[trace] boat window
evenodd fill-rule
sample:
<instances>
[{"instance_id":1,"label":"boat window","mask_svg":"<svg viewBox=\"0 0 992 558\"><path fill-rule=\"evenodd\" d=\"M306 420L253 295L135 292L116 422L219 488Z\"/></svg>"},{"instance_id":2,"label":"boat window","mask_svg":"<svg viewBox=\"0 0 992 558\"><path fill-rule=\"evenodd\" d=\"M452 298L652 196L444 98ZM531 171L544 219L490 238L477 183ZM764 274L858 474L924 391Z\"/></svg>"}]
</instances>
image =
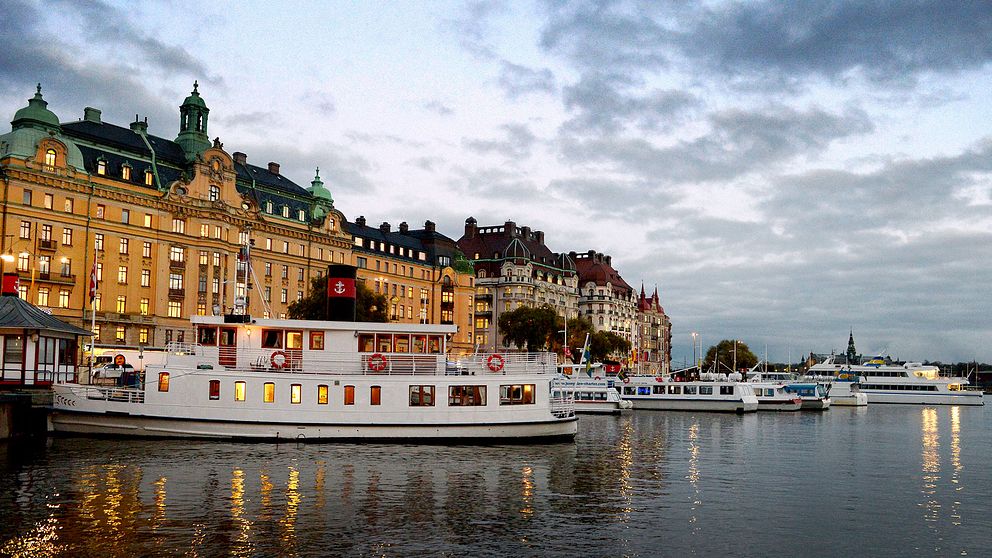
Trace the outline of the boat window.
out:
<instances>
[{"instance_id":1,"label":"boat window","mask_svg":"<svg viewBox=\"0 0 992 558\"><path fill-rule=\"evenodd\" d=\"M234 396L235 401L245 401L246 397L246 382L242 381L235 381Z\"/></svg>"},{"instance_id":2,"label":"boat window","mask_svg":"<svg viewBox=\"0 0 992 558\"><path fill-rule=\"evenodd\" d=\"M449 387L448 406L486 406L486 386L482 385L454 385ZM589 399L589 393L580 392L579 395L584 399Z\"/></svg>"},{"instance_id":3,"label":"boat window","mask_svg":"<svg viewBox=\"0 0 992 558\"><path fill-rule=\"evenodd\" d=\"M713 393L713 387L711 386L699 386L699 394L702 395L712 395Z\"/></svg>"},{"instance_id":4,"label":"boat window","mask_svg":"<svg viewBox=\"0 0 992 558\"><path fill-rule=\"evenodd\" d=\"M735 386L732 385L728 386L720 386L720 395L733 395L734 393L734 387Z\"/></svg>"},{"instance_id":5,"label":"boat window","mask_svg":"<svg viewBox=\"0 0 992 558\"><path fill-rule=\"evenodd\" d=\"M262 329L262 337L261 344L262 348L271 348L282 349L282 330L268 329Z\"/></svg>"},{"instance_id":6,"label":"boat window","mask_svg":"<svg viewBox=\"0 0 992 558\"><path fill-rule=\"evenodd\" d=\"M301 331L286 331L286 349L303 349L303 335Z\"/></svg>"},{"instance_id":7,"label":"boat window","mask_svg":"<svg viewBox=\"0 0 992 558\"><path fill-rule=\"evenodd\" d=\"M410 406L434 406L434 385L412 385L409 387L410 393Z\"/></svg>"},{"instance_id":8,"label":"boat window","mask_svg":"<svg viewBox=\"0 0 992 558\"><path fill-rule=\"evenodd\" d=\"M668 388L668 394L678 395L681 394L681 386L675 385L669 385Z\"/></svg>"},{"instance_id":9,"label":"boat window","mask_svg":"<svg viewBox=\"0 0 992 558\"><path fill-rule=\"evenodd\" d=\"M266 382L263 387L263 402L268 403L273 403L275 399L275 384L272 382Z\"/></svg>"},{"instance_id":10,"label":"boat window","mask_svg":"<svg viewBox=\"0 0 992 558\"><path fill-rule=\"evenodd\" d=\"M535 404L535 384L517 384L515 385L500 385L500 405Z\"/></svg>"},{"instance_id":11,"label":"boat window","mask_svg":"<svg viewBox=\"0 0 992 558\"><path fill-rule=\"evenodd\" d=\"M392 352L392 334L376 334L376 352Z\"/></svg>"},{"instance_id":12,"label":"boat window","mask_svg":"<svg viewBox=\"0 0 992 558\"><path fill-rule=\"evenodd\" d=\"M632 387L627 386L623 386L623 394L626 395L635 395L636 393L636 389Z\"/></svg>"},{"instance_id":13,"label":"boat window","mask_svg":"<svg viewBox=\"0 0 992 558\"><path fill-rule=\"evenodd\" d=\"M209 400L220 400L220 380L209 380Z\"/></svg>"},{"instance_id":14,"label":"boat window","mask_svg":"<svg viewBox=\"0 0 992 558\"><path fill-rule=\"evenodd\" d=\"M961 389L961 385L959 384L948 384L947 388L948 386L949 391L960 391Z\"/></svg>"},{"instance_id":15,"label":"boat window","mask_svg":"<svg viewBox=\"0 0 992 558\"><path fill-rule=\"evenodd\" d=\"M170 374L167 372L160 372L158 378L158 390L161 392L169 392L169 386Z\"/></svg>"},{"instance_id":16,"label":"boat window","mask_svg":"<svg viewBox=\"0 0 992 558\"><path fill-rule=\"evenodd\" d=\"M290 400L292 404L300 404L302 400L302 388L301 384L291 384L291 396Z\"/></svg>"},{"instance_id":17,"label":"boat window","mask_svg":"<svg viewBox=\"0 0 992 558\"><path fill-rule=\"evenodd\" d=\"M394 338L394 348L395 352L400 353L410 353L410 340L409 336L405 335L395 335Z\"/></svg>"},{"instance_id":18,"label":"boat window","mask_svg":"<svg viewBox=\"0 0 992 558\"><path fill-rule=\"evenodd\" d=\"M770 389L765 389L765 396L770 397L774 396L774 389L772 388L768 388Z\"/></svg>"},{"instance_id":19,"label":"boat window","mask_svg":"<svg viewBox=\"0 0 992 558\"><path fill-rule=\"evenodd\" d=\"M373 334L360 334L358 338L358 352L375 352L375 339Z\"/></svg>"},{"instance_id":20,"label":"boat window","mask_svg":"<svg viewBox=\"0 0 992 558\"><path fill-rule=\"evenodd\" d=\"M355 386L351 385L345 385L344 388L344 405L355 405Z\"/></svg>"},{"instance_id":21,"label":"boat window","mask_svg":"<svg viewBox=\"0 0 992 558\"><path fill-rule=\"evenodd\" d=\"M683 393L687 395L695 395L697 392L697 386L693 386L689 385L688 386L684 386L684 388Z\"/></svg>"},{"instance_id":22,"label":"boat window","mask_svg":"<svg viewBox=\"0 0 992 558\"><path fill-rule=\"evenodd\" d=\"M651 393L650 387L646 386L641 386L637 387L637 394L640 395L650 395Z\"/></svg>"},{"instance_id":23,"label":"boat window","mask_svg":"<svg viewBox=\"0 0 992 558\"><path fill-rule=\"evenodd\" d=\"M763 388L753 387L754 394L757 396L762 396L763 394Z\"/></svg>"},{"instance_id":24,"label":"boat window","mask_svg":"<svg viewBox=\"0 0 992 558\"><path fill-rule=\"evenodd\" d=\"M328 385L317 385L317 403L323 405L328 404Z\"/></svg>"},{"instance_id":25,"label":"boat window","mask_svg":"<svg viewBox=\"0 0 992 558\"><path fill-rule=\"evenodd\" d=\"M428 352L432 354L436 354L441 352L442 340L442 336L438 336L430 335L428 341Z\"/></svg>"},{"instance_id":26,"label":"boat window","mask_svg":"<svg viewBox=\"0 0 992 558\"><path fill-rule=\"evenodd\" d=\"M236 339L237 335L237 328L220 328L220 345L226 347L232 347L237 345Z\"/></svg>"},{"instance_id":27,"label":"boat window","mask_svg":"<svg viewBox=\"0 0 992 558\"><path fill-rule=\"evenodd\" d=\"M198 342L200 345L211 346L216 345L217 341L217 329L214 327L200 327L198 330Z\"/></svg>"},{"instance_id":28,"label":"boat window","mask_svg":"<svg viewBox=\"0 0 992 558\"><path fill-rule=\"evenodd\" d=\"M427 344L427 335L413 335L412 338L412 353L425 353Z\"/></svg>"},{"instance_id":29,"label":"boat window","mask_svg":"<svg viewBox=\"0 0 992 558\"><path fill-rule=\"evenodd\" d=\"M310 343L309 350L324 350L324 331L314 331L310 333Z\"/></svg>"},{"instance_id":30,"label":"boat window","mask_svg":"<svg viewBox=\"0 0 992 558\"><path fill-rule=\"evenodd\" d=\"M652 391L655 394L664 394L665 392L665 386L657 385L659 386L653 386Z\"/></svg>"},{"instance_id":31,"label":"boat window","mask_svg":"<svg viewBox=\"0 0 992 558\"><path fill-rule=\"evenodd\" d=\"M370 386L370 405L381 405L381 386Z\"/></svg>"}]
</instances>

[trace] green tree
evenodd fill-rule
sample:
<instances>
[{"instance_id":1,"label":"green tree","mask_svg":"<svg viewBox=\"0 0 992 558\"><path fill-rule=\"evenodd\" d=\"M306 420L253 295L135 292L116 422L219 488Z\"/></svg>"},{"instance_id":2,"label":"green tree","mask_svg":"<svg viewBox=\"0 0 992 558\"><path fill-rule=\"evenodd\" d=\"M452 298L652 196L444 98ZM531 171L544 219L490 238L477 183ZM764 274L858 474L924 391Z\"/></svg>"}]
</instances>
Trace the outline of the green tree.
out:
<instances>
[{"instance_id":1,"label":"green tree","mask_svg":"<svg viewBox=\"0 0 992 558\"><path fill-rule=\"evenodd\" d=\"M590 338L590 347L591 357L593 361L605 361L612 357L616 359L623 359L630 353L631 347L630 341L614 333L606 331L599 331L592 334Z\"/></svg>"},{"instance_id":2,"label":"green tree","mask_svg":"<svg viewBox=\"0 0 992 558\"><path fill-rule=\"evenodd\" d=\"M722 340L715 346L711 346L707 352L703 364L703 370L710 370L716 358L718 365L715 371L726 373L734 370L734 361L735 341L731 340ZM746 344L740 341L736 341L736 362L737 370L746 369L750 369L758 363L758 358L754 355Z\"/></svg>"},{"instance_id":3,"label":"green tree","mask_svg":"<svg viewBox=\"0 0 992 558\"><path fill-rule=\"evenodd\" d=\"M540 351L545 349L557 334L560 318L552 307L546 304L538 308L523 306L500 315L498 323L504 346L514 345L530 351Z\"/></svg>"},{"instance_id":4,"label":"green tree","mask_svg":"<svg viewBox=\"0 0 992 558\"><path fill-rule=\"evenodd\" d=\"M291 319L304 319L321 320L326 319L327 289L327 277L322 275L311 279L310 290L304 298L289 305L288 314ZM384 295L372 292L362 281L356 279L356 322L387 322L387 301Z\"/></svg>"},{"instance_id":5,"label":"green tree","mask_svg":"<svg viewBox=\"0 0 992 558\"><path fill-rule=\"evenodd\" d=\"M593 330L593 324L589 319L582 317L569 319L567 331L568 337L568 346L572 352L571 363L577 363L580 361L587 334L592 334ZM564 352L556 348L561 345L556 345L555 351L560 353ZM564 334L555 338L559 340L564 338ZM563 358L562 362L566 362Z\"/></svg>"}]
</instances>

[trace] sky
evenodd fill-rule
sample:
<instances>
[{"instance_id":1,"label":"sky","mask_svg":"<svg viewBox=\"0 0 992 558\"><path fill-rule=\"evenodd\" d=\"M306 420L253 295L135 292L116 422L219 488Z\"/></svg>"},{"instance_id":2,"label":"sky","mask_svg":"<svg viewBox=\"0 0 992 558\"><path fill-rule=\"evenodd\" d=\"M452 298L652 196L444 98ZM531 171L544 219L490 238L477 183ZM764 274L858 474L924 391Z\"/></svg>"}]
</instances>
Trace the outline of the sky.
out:
<instances>
[{"instance_id":1,"label":"sky","mask_svg":"<svg viewBox=\"0 0 992 558\"><path fill-rule=\"evenodd\" d=\"M338 208L350 220L364 215L370 224L435 221L439 231L457 240L471 215L482 227L513 222L543 231L553 252L601 251L634 289L657 290L673 325L673 365L692 359L691 333L699 333L704 349L723 339L739 339L772 361L797 360L803 353L844 351L852 329L859 351L907 360L992 361L992 7L983 2L570 2L566 1L384 2L140 2L8 0L0 20L0 116L11 119L41 83L46 101L63 122L79 120L86 105L102 109L104 121L126 126L136 115L149 120L149 133L172 139L178 134L178 107L196 82L210 110L208 133L259 166L278 161L283 175L307 187L317 167Z\"/></svg>"}]
</instances>

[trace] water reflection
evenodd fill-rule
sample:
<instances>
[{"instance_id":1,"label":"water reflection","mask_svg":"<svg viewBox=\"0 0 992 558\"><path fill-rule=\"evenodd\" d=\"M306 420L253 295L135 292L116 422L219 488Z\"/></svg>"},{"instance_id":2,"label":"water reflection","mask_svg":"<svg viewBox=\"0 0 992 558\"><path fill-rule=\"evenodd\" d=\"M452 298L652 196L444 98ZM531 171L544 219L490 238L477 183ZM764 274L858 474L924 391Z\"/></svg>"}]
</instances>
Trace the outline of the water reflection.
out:
<instances>
[{"instance_id":1,"label":"water reflection","mask_svg":"<svg viewBox=\"0 0 992 558\"><path fill-rule=\"evenodd\" d=\"M923 483L922 492L924 496L924 519L929 522L936 522L940 506L935 495L940 471L939 439L937 409L930 407L924 407L922 411L922 479Z\"/></svg>"}]
</instances>

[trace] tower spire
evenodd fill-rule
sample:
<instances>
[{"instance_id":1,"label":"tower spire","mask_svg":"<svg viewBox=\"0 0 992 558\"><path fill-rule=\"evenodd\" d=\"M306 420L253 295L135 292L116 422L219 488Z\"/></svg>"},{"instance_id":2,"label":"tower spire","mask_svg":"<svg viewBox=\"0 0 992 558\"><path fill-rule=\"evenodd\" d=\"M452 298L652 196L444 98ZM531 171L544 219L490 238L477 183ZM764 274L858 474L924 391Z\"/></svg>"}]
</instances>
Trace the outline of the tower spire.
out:
<instances>
[{"instance_id":1,"label":"tower spire","mask_svg":"<svg viewBox=\"0 0 992 558\"><path fill-rule=\"evenodd\" d=\"M198 81L194 81L193 90L180 107L180 131L176 141L184 151L187 161L194 161L198 155L211 146L207 131L207 122L209 110L198 91Z\"/></svg>"}]
</instances>

